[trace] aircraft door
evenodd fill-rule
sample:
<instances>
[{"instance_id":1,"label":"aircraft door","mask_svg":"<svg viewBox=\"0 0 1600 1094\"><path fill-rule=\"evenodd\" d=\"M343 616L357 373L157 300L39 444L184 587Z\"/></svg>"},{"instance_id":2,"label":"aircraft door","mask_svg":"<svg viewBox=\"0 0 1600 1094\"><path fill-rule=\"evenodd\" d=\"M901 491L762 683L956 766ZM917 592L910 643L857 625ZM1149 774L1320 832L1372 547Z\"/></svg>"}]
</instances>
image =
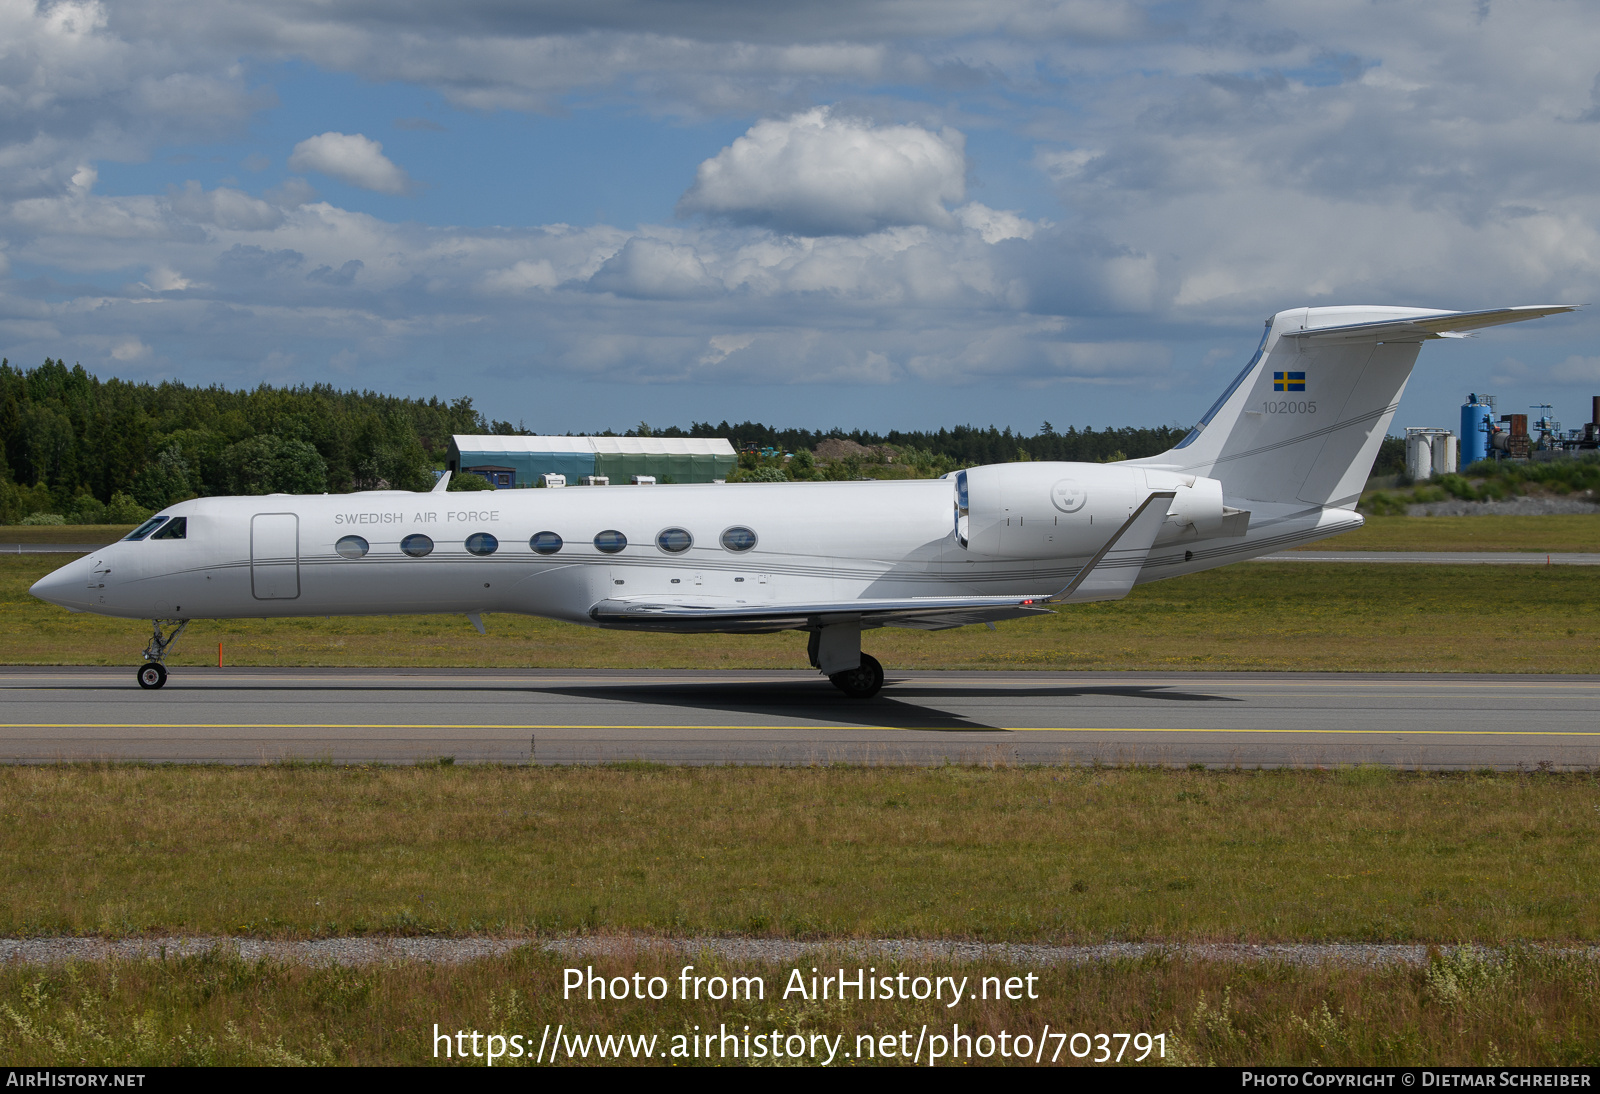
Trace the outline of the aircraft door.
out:
<instances>
[{"instance_id":1,"label":"aircraft door","mask_svg":"<svg viewBox=\"0 0 1600 1094\"><path fill-rule=\"evenodd\" d=\"M251 574L253 595L257 599L294 599L300 595L298 564L298 516L292 513L256 514L251 523Z\"/></svg>"}]
</instances>

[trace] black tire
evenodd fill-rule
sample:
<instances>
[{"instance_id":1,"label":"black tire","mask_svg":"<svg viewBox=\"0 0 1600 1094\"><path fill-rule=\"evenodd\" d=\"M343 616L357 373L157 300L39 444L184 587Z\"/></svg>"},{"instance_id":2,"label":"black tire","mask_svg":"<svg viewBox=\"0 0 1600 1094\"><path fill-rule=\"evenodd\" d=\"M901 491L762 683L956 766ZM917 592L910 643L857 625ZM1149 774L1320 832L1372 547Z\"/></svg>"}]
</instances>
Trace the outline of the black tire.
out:
<instances>
[{"instance_id":1,"label":"black tire","mask_svg":"<svg viewBox=\"0 0 1600 1094\"><path fill-rule=\"evenodd\" d=\"M862 654L860 666L856 669L833 674L829 676L829 680L848 697L859 699L870 698L879 692L884 682L884 672L880 662L870 655Z\"/></svg>"},{"instance_id":2,"label":"black tire","mask_svg":"<svg viewBox=\"0 0 1600 1094\"><path fill-rule=\"evenodd\" d=\"M137 680L140 687L144 689L159 689L165 685L168 674L163 664L153 662L141 666L137 671Z\"/></svg>"}]
</instances>

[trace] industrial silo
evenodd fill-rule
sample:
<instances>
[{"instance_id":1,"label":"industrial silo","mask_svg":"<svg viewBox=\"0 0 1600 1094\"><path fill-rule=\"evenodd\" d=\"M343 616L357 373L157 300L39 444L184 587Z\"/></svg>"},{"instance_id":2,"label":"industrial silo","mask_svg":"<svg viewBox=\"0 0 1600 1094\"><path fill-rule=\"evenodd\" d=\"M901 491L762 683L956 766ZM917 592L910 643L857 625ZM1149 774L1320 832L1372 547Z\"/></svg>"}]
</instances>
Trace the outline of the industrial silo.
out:
<instances>
[{"instance_id":1,"label":"industrial silo","mask_svg":"<svg viewBox=\"0 0 1600 1094\"><path fill-rule=\"evenodd\" d=\"M1474 393L1469 395L1460 412L1460 467L1464 467L1487 457L1489 448L1487 423L1492 422L1494 409L1492 398Z\"/></svg>"}]
</instances>

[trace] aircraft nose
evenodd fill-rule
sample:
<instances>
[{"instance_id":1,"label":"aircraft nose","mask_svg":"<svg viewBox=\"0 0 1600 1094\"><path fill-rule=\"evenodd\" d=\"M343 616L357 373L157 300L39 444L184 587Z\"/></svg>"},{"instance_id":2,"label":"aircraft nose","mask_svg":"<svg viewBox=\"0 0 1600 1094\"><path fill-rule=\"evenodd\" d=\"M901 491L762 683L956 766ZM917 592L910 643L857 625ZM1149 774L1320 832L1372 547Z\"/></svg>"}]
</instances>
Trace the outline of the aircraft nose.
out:
<instances>
[{"instance_id":1,"label":"aircraft nose","mask_svg":"<svg viewBox=\"0 0 1600 1094\"><path fill-rule=\"evenodd\" d=\"M84 610L88 605L88 593L87 586L90 561L85 557L61 567L42 578L31 586L30 591L32 595L55 605L75 610Z\"/></svg>"}]
</instances>

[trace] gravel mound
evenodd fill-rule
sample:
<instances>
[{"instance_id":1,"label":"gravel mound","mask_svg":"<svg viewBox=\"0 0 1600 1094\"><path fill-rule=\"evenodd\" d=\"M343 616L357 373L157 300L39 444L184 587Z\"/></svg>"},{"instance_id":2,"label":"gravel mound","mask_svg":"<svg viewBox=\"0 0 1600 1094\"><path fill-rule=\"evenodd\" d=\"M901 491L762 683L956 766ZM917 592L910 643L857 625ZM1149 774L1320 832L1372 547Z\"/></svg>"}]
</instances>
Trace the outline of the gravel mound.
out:
<instances>
[{"instance_id":1,"label":"gravel mound","mask_svg":"<svg viewBox=\"0 0 1600 1094\"><path fill-rule=\"evenodd\" d=\"M1600 514L1600 505L1577 498L1544 496L1516 496L1505 500L1471 501L1452 499L1436 502L1412 504L1407 506L1407 516L1541 515Z\"/></svg>"},{"instance_id":2,"label":"gravel mound","mask_svg":"<svg viewBox=\"0 0 1600 1094\"><path fill-rule=\"evenodd\" d=\"M452 964L505 955L527 945L568 958L664 953L689 958L705 954L737 962L789 963L822 955L868 959L923 959L974 962L989 960L1034 966L1116 961L1160 956L1237 963L1272 962L1300 965L1419 966L1427 962L1428 946L1412 944L1318 943L1239 944L1235 943L1112 943L1072 946L893 939L808 942L730 937L663 939L629 936L595 936L546 940L469 938L463 939L371 937L281 941L226 937L177 937L112 940L96 938L0 939L0 959L10 963L41 964L112 959L161 959L225 951L248 960L268 959L322 966L386 965L412 961ZM1551 951L1600 960L1600 946L1552 946Z\"/></svg>"}]
</instances>

